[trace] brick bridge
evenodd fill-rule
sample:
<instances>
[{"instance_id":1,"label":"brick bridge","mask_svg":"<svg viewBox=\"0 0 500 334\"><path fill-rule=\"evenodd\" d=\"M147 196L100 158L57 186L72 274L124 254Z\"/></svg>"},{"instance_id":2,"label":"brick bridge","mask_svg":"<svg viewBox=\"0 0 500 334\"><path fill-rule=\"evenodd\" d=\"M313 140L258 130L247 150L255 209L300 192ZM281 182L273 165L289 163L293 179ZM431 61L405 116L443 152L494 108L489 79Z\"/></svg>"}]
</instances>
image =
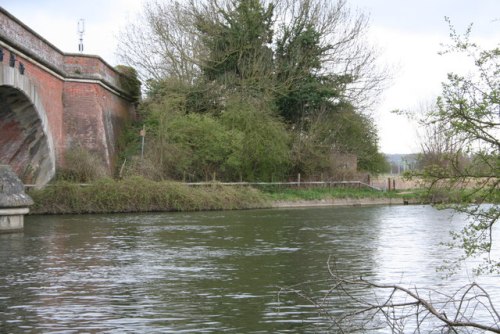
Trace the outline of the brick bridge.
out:
<instances>
[{"instance_id":1,"label":"brick bridge","mask_svg":"<svg viewBox=\"0 0 500 334\"><path fill-rule=\"evenodd\" d=\"M98 154L107 168L111 171L115 162L117 140L125 124L135 117L135 107L130 95L122 87L120 81L124 76L98 57L90 55L64 53L9 13L0 6L0 164L9 164L24 182L43 186L54 176L56 169L64 164L64 153L73 147L80 146Z\"/></svg>"}]
</instances>

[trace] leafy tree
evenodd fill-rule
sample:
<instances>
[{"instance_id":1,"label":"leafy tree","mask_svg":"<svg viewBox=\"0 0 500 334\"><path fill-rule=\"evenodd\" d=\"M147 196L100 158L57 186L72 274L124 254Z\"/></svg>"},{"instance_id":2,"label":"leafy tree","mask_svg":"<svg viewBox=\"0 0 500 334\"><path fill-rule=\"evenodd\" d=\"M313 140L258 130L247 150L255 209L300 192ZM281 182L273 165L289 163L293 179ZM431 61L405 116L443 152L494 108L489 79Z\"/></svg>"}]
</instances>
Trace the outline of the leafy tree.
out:
<instances>
[{"instance_id":1,"label":"leafy tree","mask_svg":"<svg viewBox=\"0 0 500 334\"><path fill-rule=\"evenodd\" d=\"M283 123L273 115L272 110L266 109L266 105L254 100L252 101L245 100L238 96L234 96L227 102L227 107L222 114L221 119L224 125L231 131L235 131L241 134L239 138L240 142L240 150L237 156L232 157L239 162L239 175L241 179L249 180L270 181L274 179L281 179L287 175L290 163L289 136Z\"/></svg>"},{"instance_id":2,"label":"leafy tree","mask_svg":"<svg viewBox=\"0 0 500 334\"><path fill-rule=\"evenodd\" d=\"M309 110L315 110L330 97L332 97L331 88L322 84L321 78L314 74L321 69L321 64L320 57L323 52L319 45L320 38L320 34L316 32L313 26L304 22L296 22L292 28L284 27L284 31L277 43L276 58L276 63L277 81L283 83L283 88L278 92L277 104L281 115L289 122L293 124L298 124L307 115Z\"/></svg>"},{"instance_id":3,"label":"leafy tree","mask_svg":"<svg viewBox=\"0 0 500 334\"><path fill-rule=\"evenodd\" d=\"M351 13L343 0L332 2L328 0L213 0L182 2L146 3L143 19L144 25L130 25L123 36L122 57L131 64L138 64L143 81L146 77L148 99L143 104L144 120L151 131L157 151L150 159L156 161L166 175L179 177L179 168L201 171L201 162L211 165L202 174L217 172L218 176L230 179L268 180L285 177L288 171L302 170L308 175L316 175L331 167L332 150L359 155L362 167L373 170L371 159L379 158L376 135L368 117L361 116L368 95L378 88L385 75L372 70L376 56L371 49L364 46L363 34L367 27L366 16ZM218 130L221 139L228 134L227 144L209 137L202 143L189 142L183 131L199 132L203 136L206 129ZM342 123L348 121L343 112L344 105L349 105L362 124L357 126ZM186 147L197 149L208 157L189 159L182 155ZM312 126L321 118L336 136ZM362 135L347 139L349 126ZM189 120L201 126L195 130L189 127ZM188 116L194 113L207 117ZM170 126L174 119L178 127ZM175 166L175 159L183 163ZM350 143L357 139L359 144ZM168 150L174 154L161 151Z\"/></svg>"},{"instance_id":4,"label":"leafy tree","mask_svg":"<svg viewBox=\"0 0 500 334\"><path fill-rule=\"evenodd\" d=\"M209 115L191 114L173 117L165 128L170 142L176 145L183 151L185 156L189 158L189 163L186 172L198 179L211 180L214 173L218 173L223 174L228 166L228 160L233 151L237 150L230 132L226 131L222 124Z\"/></svg>"},{"instance_id":5,"label":"leafy tree","mask_svg":"<svg viewBox=\"0 0 500 334\"><path fill-rule=\"evenodd\" d=\"M454 52L465 55L472 63L474 71L466 75L451 73L443 84L442 95L437 99L436 107L431 109L426 116L426 124L439 130L440 140L458 148L440 156L442 164L433 164L424 170L422 176L429 182L431 190L444 190L446 194L459 193L453 200L458 203L445 206L468 215L469 222L460 233L455 233L453 246L464 249L464 258L485 255L485 260L477 270L500 271L500 260L491 258L492 242L492 231L500 216L499 200L500 170L500 131L500 48L485 50L469 41L470 27L463 36L459 35L450 24L452 42L443 54ZM464 157L469 157L469 163L463 163Z\"/></svg>"},{"instance_id":6,"label":"leafy tree","mask_svg":"<svg viewBox=\"0 0 500 334\"><path fill-rule=\"evenodd\" d=\"M336 75L331 73L322 73L322 58L331 46L321 47L321 35L316 29L313 22L309 19L307 11L303 9L299 17L294 19L291 25L282 27L282 33L277 42L276 55L276 75L279 86L277 101L278 109L285 120L296 126L304 127L314 112L317 112L328 105L332 110L334 103L333 98L339 99L342 95L344 86L340 84L340 80L336 80Z\"/></svg>"},{"instance_id":7,"label":"leafy tree","mask_svg":"<svg viewBox=\"0 0 500 334\"><path fill-rule=\"evenodd\" d=\"M334 112L329 111L327 107L312 117L308 132L296 132L293 150L293 154L298 172L308 175L312 173L325 173L331 176L335 176L335 170L332 170L332 159L335 160L335 156L350 154L357 156L358 169L375 173L379 173L387 171L389 167L385 158L378 150L378 134L370 117L359 113L348 103L336 105Z\"/></svg>"},{"instance_id":8,"label":"leafy tree","mask_svg":"<svg viewBox=\"0 0 500 334\"><path fill-rule=\"evenodd\" d=\"M283 71L281 65L285 64L285 69L295 69L300 70L296 74L306 75L311 79L315 79L319 86L327 89L328 95L320 95L326 99L330 96L330 102L347 101L358 109L368 110L376 100L387 76L385 70L380 70L375 64L377 54L371 47L364 37L368 27L368 17L362 13L355 13L350 10L346 0L302 0L298 1L282 0L276 2L275 16L278 23L275 34L276 38L276 46L275 51L277 55L283 54L284 63L278 62L278 70ZM292 75L291 79L299 79ZM277 61L281 58L276 56Z\"/></svg>"},{"instance_id":9,"label":"leafy tree","mask_svg":"<svg viewBox=\"0 0 500 334\"><path fill-rule=\"evenodd\" d=\"M360 113L353 110L351 106L347 105L342 111L335 114L331 126L335 134L335 147L337 151L355 154L358 156L358 168L364 171L369 171L377 174L388 171L388 165L386 159L378 150L378 134L373 121L369 116Z\"/></svg>"},{"instance_id":10,"label":"leafy tree","mask_svg":"<svg viewBox=\"0 0 500 334\"><path fill-rule=\"evenodd\" d=\"M378 137L371 118L363 114L358 110L361 105L353 95L351 86L361 78L359 70L370 63L371 52L361 47L357 43L362 32L366 28L363 16L359 16L348 22L349 13L343 0L334 4L321 1L303 1L297 4L285 6L285 13L292 14L293 18L290 23L280 28L276 45L277 106L281 116L289 123L295 133L294 137L293 154L296 171L309 175L323 173L332 174L332 155L353 154L358 155L358 164L361 169L379 173L387 169L385 158L378 150ZM347 64L343 67L338 65L343 63L342 54L351 50L356 48L367 62L362 65L349 66L356 63L354 59L352 64ZM344 26L344 31L337 31L341 21ZM327 22L334 23L329 26Z\"/></svg>"},{"instance_id":11,"label":"leafy tree","mask_svg":"<svg viewBox=\"0 0 500 334\"><path fill-rule=\"evenodd\" d=\"M199 31L202 42L206 49L207 55L202 61L201 70L208 81L217 80L223 83L238 84L238 81L257 77L261 78L270 74L271 52L267 44L272 42L272 25L273 5L268 5L266 9L259 0L240 0L238 1L230 1L225 8L218 6L217 2L209 2L208 5L217 6L215 15L207 15L207 7L202 5L195 15L195 27Z\"/></svg>"},{"instance_id":12,"label":"leafy tree","mask_svg":"<svg viewBox=\"0 0 500 334\"><path fill-rule=\"evenodd\" d=\"M302 81L295 74L306 74L303 90L315 92L320 87L327 88L330 84L338 87L321 92L320 97L329 97L333 91L360 109L370 106L378 95L386 76L384 71L378 71L375 66L376 54L363 37L368 27L367 15L350 12L345 0L302 0L298 1L280 0L212 0L181 2L171 1L146 3L142 15L137 23L130 23L122 33L119 53L124 62L137 68L144 83L149 83L149 79L159 80L169 77L192 83L204 75L210 80L219 79L227 84L225 88L233 88L229 83L238 85L245 81L245 88L241 91L268 89L279 96L286 95L289 88ZM279 74L282 82L276 83L272 74ZM300 91L294 93L303 100Z\"/></svg>"}]
</instances>

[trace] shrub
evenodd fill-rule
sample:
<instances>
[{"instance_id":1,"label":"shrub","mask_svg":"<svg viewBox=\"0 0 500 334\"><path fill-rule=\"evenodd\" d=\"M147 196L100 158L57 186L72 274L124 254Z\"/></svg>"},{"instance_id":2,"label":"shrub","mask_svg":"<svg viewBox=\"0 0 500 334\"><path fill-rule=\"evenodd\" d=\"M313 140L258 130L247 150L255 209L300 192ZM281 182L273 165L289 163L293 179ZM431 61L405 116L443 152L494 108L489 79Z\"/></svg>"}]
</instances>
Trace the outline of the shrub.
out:
<instances>
[{"instance_id":1,"label":"shrub","mask_svg":"<svg viewBox=\"0 0 500 334\"><path fill-rule=\"evenodd\" d=\"M64 156L64 167L58 170L57 179L60 180L70 181L80 183L88 183L108 176L108 172L101 159L94 153L80 146L67 150Z\"/></svg>"}]
</instances>

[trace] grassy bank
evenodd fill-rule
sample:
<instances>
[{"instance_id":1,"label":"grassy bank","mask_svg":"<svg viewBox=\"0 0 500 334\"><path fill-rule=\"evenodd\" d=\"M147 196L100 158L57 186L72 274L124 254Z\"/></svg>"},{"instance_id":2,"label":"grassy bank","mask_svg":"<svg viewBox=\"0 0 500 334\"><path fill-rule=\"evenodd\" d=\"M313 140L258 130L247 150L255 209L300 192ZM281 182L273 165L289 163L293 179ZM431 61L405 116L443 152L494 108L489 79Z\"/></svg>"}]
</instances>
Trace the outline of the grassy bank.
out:
<instances>
[{"instance_id":1,"label":"grassy bank","mask_svg":"<svg viewBox=\"0 0 500 334\"><path fill-rule=\"evenodd\" d=\"M418 200L423 193L420 191L403 192L393 191L387 192L383 191L379 191L369 188L330 188L326 187L310 188L290 188L264 187L261 191L265 194L268 199L272 201L310 201L334 199L369 199L392 198L401 198L407 200Z\"/></svg>"},{"instance_id":2,"label":"grassy bank","mask_svg":"<svg viewBox=\"0 0 500 334\"><path fill-rule=\"evenodd\" d=\"M31 214L105 213L128 212L179 211L224 210L257 208L266 206L266 199L260 191L246 187L229 187L216 184L205 187L190 187L177 182L157 182L138 177L134 177L122 180L104 179L84 186L68 182L58 182L39 190L32 190L28 193L33 199L35 203L31 208Z\"/></svg>"},{"instance_id":3,"label":"grassy bank","mask_svg":"<svg viewBox=\"0 0 500 334\"><path fill-rule=\"evenodd\" d=\"M298 189L279 187L263 187L258 190L247 186L226 186L215 183L211 185L198 187L188 186L182 183L169 181L157 182L139 177L133 177L122 180L103 179L84 186L68 182L58 182L39 190L30 190L29 195L33 198L35 203L31 209L32 214L108 213L125 212L184 211L230 210L272 207L275 202L286 201L290 202L326 200L333 199L366 199L395 198L416 199L419 195L414 193L382 192L370 189L336 188L304 188Z\"/></svg>"}]
</instances>

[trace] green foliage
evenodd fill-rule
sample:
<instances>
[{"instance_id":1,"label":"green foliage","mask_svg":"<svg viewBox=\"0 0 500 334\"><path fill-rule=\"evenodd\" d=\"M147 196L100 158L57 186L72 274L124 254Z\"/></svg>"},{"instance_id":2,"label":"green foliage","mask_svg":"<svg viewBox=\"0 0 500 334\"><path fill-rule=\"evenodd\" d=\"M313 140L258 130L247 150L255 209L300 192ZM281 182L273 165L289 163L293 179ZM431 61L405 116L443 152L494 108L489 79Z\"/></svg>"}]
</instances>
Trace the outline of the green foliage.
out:
<instances>
[{"instance_id":1,"label":"green foliage","mask_svg":"<svg viewBox=\"0 0 500 334\"><path fill-rule=\"evenodd\" d=\"M276 71L277 81L280 85L276 102L280 113L288 123L299 125L310 118L312 113L317 112L323 107L332 105L332 98L340 98L342 87L334 82L332 75L321 74L322 65L321 58L327 49L320 46L322 36L315 28L312 22L303 14L294 20L291 27L284 26L282 34L277 43L276 56Z\"/></svg>"},{"instance_id":2,"label":"green foliage","mask_svg":"<svg viewBox=\"0 0 500 334\"><path fill-rule=\"evenodd\" d=\"M500 259L491 259L492 239L492 230L500 215L499 199L500 171L500 143L498 133L500 126L500 74L500 50L496 48L491 50L484 50L469 41L470 27L464 36L458 35L450 24L452 43L444 53L455 52L465 54L472 62L475 71L466 76L454 73L450 73L446 82L442 84L442 93L436 102L436 106L427 113L424 124L434 128L437 134L430 138L439 144L432 147L439 148L424 152L424 157L431 161L420 174L430 185L430 193L446 193L459 194L453 204L444 205L468 216L469 222L460 233L454 235L453 246L464 250L464 258L484 256L486 260L476 269L483 271L500 271ZM435 155L429 157L429 152Z\"/></svg>"},{"instance_id":3,"label":"green foliage","mask_svg":"<svg viewBox=\"0 0 500 334\"><path fill-rule=\"evenodd\" d=\"M328 106L311 119L305 136L303 131L296 132L293 149L294 163L296 171L309 175L324 173L334 178L340 176L336 166L335 160L350 155L355 155L357 159L357 166L359 170L371 172L377 174L387 171L389 166L385 158L378 150L378 136L371 118L356 111L348 103L337 106L333 112Z\"/></svg>"},{"instance_id":4,"label":"green foliage","mask_svg":"<svg viewBox=\"0 0 500 334\"><path fill-rule=\"evenodd\" d=\"M140 160L127 154L127 176L134 173L155 179L208 180L215 175L218 180L267 181L285 179L298 172L309 178L318 177L324 173L341 178L353 177L355 171L339 174L333 172L336 161L348 155L358 156L358 165L361 169L378 173L385 169L384 157L378 151L378 139L372 120L361 112L349 98L347 87L361 77L360 69L333 65L333 59L343 59L337 51L351 49L356 52L349 64L354 64L362 49L352 43L360 38L364 25L363 17L357 18L352 26L342 1L335 6L323 0L291 2L266 2L258 0L207 0L200 2L154 4L147 8L148 21L155 37L161 42L162 53L154 53L155 57L165 57L164 64L176 73L190 66L197 68L187 80L186 76L173 74L149 80L147 98L141 105L140 114L147 130L145 158ZM137 137L129 142L137 149ZM170 12L184 18L180 23ZM188 49L180 53L179 45L185 45ZM160 65L157 72L170 73L168 69L164 72ZM331 35L338 28L339 37ZM335 39L338 46L330 44Z\"/></svg>"},{"instance_id":5,"label":"green foliage","mask_svg":"<svg viewBox=\"0 0 500 334\"><path fill-rule=\"evenodd\" d=\"M205 78L209 81L216 80L223 83L237 85L242 80L262 77L270 73L271 51L266 45L272 41L272 26L273 4L265 8L259 0L242 0L232 2L228 8L217 8L218 12L213 18L205 12L198 12L195 18L195 26L201 34L202 41L208 51L208 55L201 65Z\"/></svg>"},{"instance_id":6,"label":"green foliage","mask_svg":"<svg viewBox=\"0 0 500 334\"><path fill-rule=\"evenodd\" d=\"M239 165L238 173L241 179L252 181L256 180L263 181L270 181L275 178L282 179L287 173L289 166L290 159L289 154L289 137L283 123L273 116L270 110L262 109L258 109L259 103L256 101L247 101L234 97L228 101L226 109L222 115L221 120L228 130L234 133L234 137L239 147L239 151L232 156L233 165Z\"/></svg>"},{"instance_id":7,"label":"green foliage","mask_svg":"<svg viewBox=\"0 0 500 334\"><path fill-rule=\"evenodd\" d=\"M419 200L419 194L400 194L396 192L383 192L368 188L338 187L328 187L294 188L270 186L265 186L260 188L271 200L276 201L322 200L335 199L366 199L389 198L401 198Z\"/></svg>"},{"instance_id":8,"label":"green foliage","mask_svg":"<svg viewBox=\"0 0 500 334\"><path fill-rule=\"evenodd\" d=\"M336 137L336 147L339 151L351 153L358 155L358 167L360 170L367 171L378 174L388 171L390 167L383 154L378 151L378 135L372 119L368 116L355 111L350 108L346 108L334 116L333 125Z\"/></svg>"},{"instance_id":9,"label":"green foliage","mask_svg":"<svg viewBox=\"0 0 500 334\"><path fill-rule=\"evenodd\" d=\"M232 157L239 148L237 137L225 129L223 125L215 118L209 115L189 114L172 118L168 123L165 129L170 142L178 147L184 154L187 160L188 168L187 172L197 178L208 180L212 178L213 173L223 174L229 168L228 172L232 172Z\"/></svg>"},{"instance_id":10,"label":"green foliage","mask_svg":"<svg viewBox=\"0 0 500 334\"><path fill-rule=\"evenodd\" d=\"M286 173L288 162L288 136L283 124L274 118L271 114L257 110L250 104L233 99L227 102L226 108L219 117L203 114L177 114L168 116L162 127L152 132L157 133L157 138L165 138L165 143L162 147L165 152L154 152L155 157L163 155L164 159L163 163L169 165L167 174L172 177L187 176L192 180L210 180L215 172L217 179L223 180L271 180L272 175L281 177ZM159 147L160 142L153 142L154 146Z\"/></svg>"},{"instance_id":11,"label":"green foliage","mask_svg":"<svg viewBox=\"0 0 500 334\"><path fill-rule=\"evenodd\" d=\"M218 84L212 82L200 81L192 85L187 93L186 98L186 108L189 112L198 113L206 113L214 115L219 115L223 107L223 103L224 95L221 88Z\"/></svg>"},{"instance_id":12,"label":"green foliage","mask_svg":"<svg viewBox=\"0 0 500 334\"><path fill-rule=\"evenodd\" d=\"M157 179L169 178L195 181L212 179L215 173L217 180L270 180L274 177L281 178L287 173L289 162L289 147L288 134L282 122L273 115L272 111L266 110L267 104L255 100L248 102L241 97L235 96L227 99L224 109L217 114L209 113L190 113L187 104L191 91L169 91L167 87L166 94L163 98L154 97L148 104L144 104L142 112L147 130L147 140L145 160L129 157L125 175L137 174ZM154 173L155 168L159 173Z\"/></svg>"},{"instance_id":13,"label":"green foliage","mask_svg":"<svg viewBox=\"0 0 500 334\"><path fill-rule=\"evenodd\" d=\"M123 65L118 65L114 68L119 72L119 82L122 89L131 97L134 102L139 102L141 97L141 83L138 77L137 71L132 67L127 66Z\"/></svg>"}]
</instances>

